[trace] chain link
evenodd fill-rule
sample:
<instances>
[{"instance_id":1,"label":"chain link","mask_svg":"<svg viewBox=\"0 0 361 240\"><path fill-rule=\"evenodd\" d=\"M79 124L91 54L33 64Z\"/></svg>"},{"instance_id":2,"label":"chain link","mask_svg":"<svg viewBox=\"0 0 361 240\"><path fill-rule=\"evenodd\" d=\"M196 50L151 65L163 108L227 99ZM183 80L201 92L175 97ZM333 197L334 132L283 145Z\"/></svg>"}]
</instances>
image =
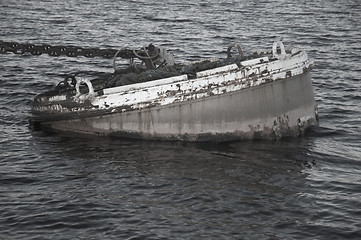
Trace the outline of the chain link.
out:
<instances>
[{"instance_id":1,"label":"chain link","mask_svg":"<svg viewBox=\"0 0 361 240\"><path fill-rule=\"evenodd\" d=\"M131 49L123 49L119 51L115 49L86 48L74 46L62 46L64 45L54 46L46 44L35 44L12 42L8 42L0 40L0 53L5 54L9 52L16 54L22 54L29 53L35 55L47 54L50 56L63 56L74 57L83 56L89 58L98 57L102 57L108 59L113 58L116 54L120 57L129 59L137 57Z\"/></svg>"}]
</instances>

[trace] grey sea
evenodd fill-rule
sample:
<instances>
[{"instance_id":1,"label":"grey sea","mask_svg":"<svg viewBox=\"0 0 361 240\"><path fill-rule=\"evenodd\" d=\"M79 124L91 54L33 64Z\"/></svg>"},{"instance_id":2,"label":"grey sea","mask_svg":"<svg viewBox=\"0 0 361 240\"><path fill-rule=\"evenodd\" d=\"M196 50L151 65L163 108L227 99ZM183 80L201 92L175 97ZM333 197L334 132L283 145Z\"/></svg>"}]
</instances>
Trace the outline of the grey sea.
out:
<instances>
[{"instance_id":1,"label":"grey sea","mask_svg":"<svg viewBox=\"0 0 361 240\"><path fill-rule=\"evenodd\" d=\"M271 48L274 41L281 39L285 44L305 49L310 57L315 60L315 67L311 72L319 116L319 126L310 129L304 137L277 141L245 141L222 143L157 142L45 133L32 131L28 124L32 99L39 93L53 88L66 74L81 71L113 72L112 60L102 58L34 56L30 54L21 55L10 53L0 54L0 240L28 239L259 239L361 239L361 21L361 5L359 0L311 0L298 1L284 0L236 1L226 0L190 1L186 0L140 1L126 0L122 1L98 0L60 1L0 0L0 40L26 43L105 48L141 47L152 43L166 48L174 54L176 62L226 56L226 49L230 43L238 43L247 54L257 49Z\"/></svg>"}]
</instances>

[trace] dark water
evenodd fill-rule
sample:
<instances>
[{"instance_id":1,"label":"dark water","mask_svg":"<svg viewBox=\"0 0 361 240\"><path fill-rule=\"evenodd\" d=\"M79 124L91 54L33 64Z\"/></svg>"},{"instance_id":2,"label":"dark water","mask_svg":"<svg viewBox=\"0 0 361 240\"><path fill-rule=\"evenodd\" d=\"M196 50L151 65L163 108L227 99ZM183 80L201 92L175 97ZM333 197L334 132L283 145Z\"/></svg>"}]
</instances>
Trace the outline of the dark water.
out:
<instances>
[{"instance_id":1,"label":"dark water","mask_svg":"<svg viewBox=\"0 0 361 240\"><path fill-rule=\"evenodd\" d=\"M24 1L1 0L0 5L0 39L6 41L58 44L69 44L87 47L139 47L152 43L164 46L174 53L178 62L214 56L223 57L229 43L238 42L247 53L259 48L271 48L273 41L282 38L286 45L295 45L306 50L316 63L312 75L321 124L302 138L276 142L252 141L218 144L203 144L152 142L46 134L29 130L27 120L30 114L31 101L36 94L50 89L62 79L62 74L85 70L112 72L111 60L102 59L75 58L5 54L0 56L0 239L361 239L361 111L361 76L361 5L359 1L308 1L226 1L222 0L196 1L107 1Z\"/></svg>"}]
</instances>

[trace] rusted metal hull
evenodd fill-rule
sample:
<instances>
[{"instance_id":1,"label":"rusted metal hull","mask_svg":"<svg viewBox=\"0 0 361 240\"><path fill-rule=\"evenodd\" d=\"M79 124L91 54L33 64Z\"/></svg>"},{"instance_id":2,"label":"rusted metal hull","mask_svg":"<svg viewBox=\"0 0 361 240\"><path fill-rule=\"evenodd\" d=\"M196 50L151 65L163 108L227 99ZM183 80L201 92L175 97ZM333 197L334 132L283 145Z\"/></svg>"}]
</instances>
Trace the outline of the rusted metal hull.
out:
<instances>
[{"instance_id":1,"label":"rusted metal hull","mask_svg":"<svg viewBox=\"0 0 361 240\"><path fill-rule=\"evenodd\" d=\"M317 116L310 72L313 65L304 52L293 51L294 55L272 61L264 57L242 62L239 66L234 64L197 73L197 79L189 79L185 76L181 76L133 85L105 89L98 93L89 90L88 95L38 97L33 108L33 122L42 128L54 131L65 131L88 134L148 139L196 141L222 141L259 138L266 139L279 139L286 136L302 136L307 128L313 125L317 125Z\"/></svg>"},{"instance_id":2,"label":"rusted metal hull","mask_svg":"<svg viewBox=\"0 0 361 240\"><path fill-rule=\"evenodd\" d=\"M238 139L251 139L255 138L270 139L277 139L287 136L301 136L309 126L317 124L312 86L308 72L301 75L292 77L288 79L271 83L270 84L205 98L158 107L155 107L91 117L80 117L76 119L46 122L42 123L44 127L54 130L92 134L147 139L157 139L195 141L224 141Z\"/></svg>"}]
</instances>

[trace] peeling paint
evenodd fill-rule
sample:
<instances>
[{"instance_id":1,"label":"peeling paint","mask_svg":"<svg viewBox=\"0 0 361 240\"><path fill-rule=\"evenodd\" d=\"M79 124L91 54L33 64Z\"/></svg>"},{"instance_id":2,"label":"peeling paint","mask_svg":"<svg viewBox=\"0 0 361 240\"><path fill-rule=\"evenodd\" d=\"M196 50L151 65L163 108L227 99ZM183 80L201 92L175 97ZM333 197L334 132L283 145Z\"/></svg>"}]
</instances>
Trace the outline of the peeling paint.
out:
<instances>
[{"instance_id":1,"label":"peeling paint","mask_svg":"<svg viewBox=\"0 0 361 240\"><path fill-rule=\"evenodd\" d=\"M108 135L132 135L144 138L169 138L194 140L218 138L223 139L235 137L240 138L269 138L278 139L290 134L302 135L309 126L316 124L313 92L309 72L313 67L313 61L309 60L305 52L286 48L284 54L276 59L263 56L259 58L243 61L239 65L232 64L209 70L198 72L195 79L190 79L185 75L136 84L104 89L93 94L80 94L79 90L57 95L39 95L34 101L32 110L34 119L57 129L68 129L69 131L90 132ZM305 98L313 98L302 104L303 99L292 99L293 93L282 92L283 87L289 79L295 82L287 85L293 91L298 91L299 87L292 88L306 81L308 86ZM261 97L266 99L274 91L279 93L262 104L271 104L271 100L280 103L281 107L269 105L265 108L256 109L258 106L247 105L243 103L231 102L231 98L240 98L247 102L259 102ZM167 110L171 116L175 114L172 106L179 106L178 113L182 121L177 123L175 119L171 118L167 121ZM250 119L246 128L244 117L259 111L259 118ZM199 123L200 119L193 120L199 115L215 132L202 132L208 125ZM273 117L263 113L268 108L283 111ZM238 109L239 104L243 106L245 113L234 113L223 108ZM208 116L216 107L223 114L230 115ZM82 124L77 123L80 116L88 124L86 131ZM95 124L100 118L107 119L109 123ZM174 129L187 129L187 125L194 126L185 132L178 132ZM191 103L196 112L190 109L182 114L183 109L187 109ZM227 120L236 116L240 118L237 122ZM242 95L251 93L255 93L247 98L243 99ZM115 126L120 126L116 121L121 121L122 128L118 130ZM139 117L132 117L135 111L138 111ZM212 126L212 121L216 122L218 127ZM106 127L112 121L112 129ZM66 125L67 120L75 125ZM102 127L91 127L91 124ZM183 118L190 119L188 123ZM283 102L290 102L289 106ZM272 55L272 50L267 52ZM143 125L148 127L143 130ZM283 101L279 98L288 99ZM216 106L211 104L222 104Z\"/></svg>"}]
</instances>

